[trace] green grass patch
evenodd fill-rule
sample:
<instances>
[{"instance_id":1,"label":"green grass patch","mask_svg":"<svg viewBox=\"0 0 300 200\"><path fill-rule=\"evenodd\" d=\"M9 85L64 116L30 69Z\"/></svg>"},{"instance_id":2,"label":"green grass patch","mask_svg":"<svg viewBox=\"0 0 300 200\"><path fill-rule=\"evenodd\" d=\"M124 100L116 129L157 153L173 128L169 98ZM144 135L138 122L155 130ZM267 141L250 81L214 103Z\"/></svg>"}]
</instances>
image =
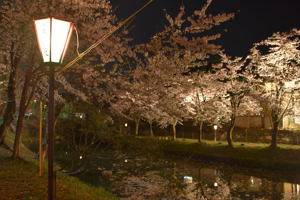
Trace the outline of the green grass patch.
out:
<instances>
[{"instance_id":1,"label":"green grass patch","mask_svg":"<svg viewBox=\"0 0 300 200\"><path fill-rule=\"evenodd\" d=\"M4 159L0 161L0 200L43 200L47 199L47 176L39 177L38 174L38 167L34 163L26 161L18 160ZM62 200L82 200L86 199L91 200L101 200L118 199L117 197L100 187L94 187L90 185L83 183L78 178L72 177L59 173L57 176L57 183L56 185L57 189L56 193L57 199Z\"/></svg>"},{"instance_id":2,"label":"green grass patch","mask_svg":"<svg viewBox=\"0 0 300 200\"><path fill-rule=\"evenodd\" d=\"M298 159L300 156L300 146L296 145L277 145L280 146L276 149L270 149L268 144L258 143L235 143L234 148L227 147L227 143L223 142L204 141L200 145L196 140L186 139L180 139L175 141L167 143L163 148L164 152L175 155L180 156L190 156L195 159L204 159L227 162L231 164L235 164L247 167L260 168L282 170L298 170L300 166L300 160Z\"/></svg>"},{"instance_id":3,"label":"green grass patch","mask_svg":"<svg viewBox=\"0 0 300 200\"><path fill-rule=\"evenodd\" d=\"M37 161L33 159L35 155L23 144L20 147L20 153L22 160L13 160L9 158L12 154L12 152L6 148L0 147L0 200L43 200L47 199L47 174L41 177L38 176L38 168ZM58 172L57 176L56 193L57 199L62 200L105 200L118 199L116 196L106 191L101 187L95 187L85 183L76 178ZM6 138L6 145L9 149L13 149L14 135L10 132L8 132Z\"/></svg>"},{"instance_id":4,"label":"green grass patch","mask_svg":"<svg viewBox=\"0 0 300 200\"><path fill-rule=\"evenodd\" d=\"M8 157L12 155L12 152L15 138L15 134L10 131L11 130L6 130L6 135L5 139L6 149L0 147L0 159L4 157ZM28 149L22 142L20 145L20 157L25 160L30 161L32 161L34 157L35 156L33 152Z\"/></svg>"},{"instance_id":5,"label":"green grass patch","mask_svg":"<svg viewBox=\"0 0 300 200\"><path fill-rule=\"evenodd\" d=\"M220 161L231 164L251 168L281 170L287 171L290 170L298 170L300 166L300 145L295 145L279 144L277 149L269 149L270 143L256 143L234 142L234 148L229 148L226 141L219 141L203 140L201 144L195 139L184 139L180 138L173 141L155 137L145 137L141 136L139 137L120 137L124 139L114 140L119 142L120 149L127 152L138 152L143 154L147 153L159 156L165 154L191 158L196 159L204 159L210 161Z\"/></svg>"}]
</instances>

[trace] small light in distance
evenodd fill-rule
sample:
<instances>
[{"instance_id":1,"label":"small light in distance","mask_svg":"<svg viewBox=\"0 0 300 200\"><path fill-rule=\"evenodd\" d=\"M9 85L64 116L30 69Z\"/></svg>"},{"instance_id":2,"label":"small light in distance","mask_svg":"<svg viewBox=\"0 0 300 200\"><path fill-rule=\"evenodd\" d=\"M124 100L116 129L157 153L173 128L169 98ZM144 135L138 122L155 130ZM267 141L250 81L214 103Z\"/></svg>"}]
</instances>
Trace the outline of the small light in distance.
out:
<instances>
[{"instance_id":1,"label":"small light in distance","mask_svg":"<svg viewBox=\"0 0 300 200\"><path fill-rule=\"evenodd\" d=\"M190 176L184 176L184 182L185 184L189 184L193 183L193 178Z\"/></svg>"}]
</instances>

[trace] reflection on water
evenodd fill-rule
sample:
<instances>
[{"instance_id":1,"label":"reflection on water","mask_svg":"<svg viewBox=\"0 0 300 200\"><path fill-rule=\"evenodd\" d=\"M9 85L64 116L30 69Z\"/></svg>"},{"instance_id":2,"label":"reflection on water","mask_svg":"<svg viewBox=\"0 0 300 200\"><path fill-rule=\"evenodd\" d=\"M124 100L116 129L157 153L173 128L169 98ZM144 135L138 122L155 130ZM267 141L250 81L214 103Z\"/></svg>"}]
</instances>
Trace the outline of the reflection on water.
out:
<instances>
[{"instance_id":1,"label":"reflection on water","mask_svg":"<svg viewBox=\"0 0 300 200\"><path fill-rule=\"evenodd\" d=\"M300 186L299 184L283 183L283 188L284 198L287 199L300 199L299 197L300 195Z\"/></svg>"},{"instance_id":2,"label":"reflection on water","mask_svg":"<svg viewBox=\"0 0 300 200\"><path fill-rule=\"evenodd\" d=\"M300 185L286 182L276 182L268 179L255 176L240 174L236 173L232 167L226 166L232 170L226 170L226 168L216 168L215 164L207 164L183 162L164 160L159 160L152 158L140 158L134 157L130 158L125 155L120 154L100 156L90 162L91 165L87 173L83 175L85 180L89 181L94 178L98 183L111 191L119 195L120 199L125 200L142 200L146 199L161 200L211 200L222 200L226 199L235 200L250 200L254 199L261 200L279 200L283 199L300 200Z\"/></svg>"}]
</instances>

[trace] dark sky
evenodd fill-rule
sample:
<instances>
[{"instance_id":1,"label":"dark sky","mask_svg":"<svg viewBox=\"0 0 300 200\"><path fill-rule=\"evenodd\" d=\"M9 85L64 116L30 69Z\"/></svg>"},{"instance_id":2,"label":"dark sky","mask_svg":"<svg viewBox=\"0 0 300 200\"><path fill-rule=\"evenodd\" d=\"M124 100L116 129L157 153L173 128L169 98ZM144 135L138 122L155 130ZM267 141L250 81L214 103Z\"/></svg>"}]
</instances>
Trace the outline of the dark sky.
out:
<instances>
[{"instance_id":1,"label":"dark sky","mask_svg":"<svg viewBox=\"0 0 300 200\"><path fill-rule=\"evenodd\" d=\"M273 33L280 31L288 31L292 28L300 28L300 0L214 0L207 13L215 14L221 12L235 12L237 17L221 26L229 31L223 33L223 38L216 42L224 46L226 53L232 56L245 56L248 52L249 48L251 48L253 43L265 39ZM200 9L204 2L204 0L155 0L152 4L140 13L135 19L132 24L133 28L130 33L130 35L134 40L137 43L145 42L155 33L162 30L165 23L165 9L167 13L174 14L178 12L179 6L183 3L187 7L187 11L191 12L196 9ZM115 8L119 18L124 19L146 2L146 0L111 0Z\"/></svg>"}]
</instances>

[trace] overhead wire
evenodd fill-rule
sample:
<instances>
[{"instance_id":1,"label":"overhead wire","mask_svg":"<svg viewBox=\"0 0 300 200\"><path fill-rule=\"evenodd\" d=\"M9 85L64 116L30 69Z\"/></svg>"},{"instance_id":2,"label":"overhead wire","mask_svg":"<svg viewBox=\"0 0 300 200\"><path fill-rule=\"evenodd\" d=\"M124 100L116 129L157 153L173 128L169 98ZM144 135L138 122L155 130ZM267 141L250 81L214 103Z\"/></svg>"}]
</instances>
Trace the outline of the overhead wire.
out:
<instances>
[{"instance_id":1,"label":"overhead wire","mask_svg":"<svg viewBox=\"0 0 300 200\"><path fill-rule=\"evenodd\" d=\"M149 1L136 11L127 18L121 22L115 27L113 28L108 32L101 38L84 51L81 53L78 52L78 56L74 59L68 63L62 68L59 71L58 69L58 73L61 73L65 71L71 67L86 55L92 50L95 48L108 38L114 33L127 23L129 21L151 3L155 0L149 0Z\"/></svg>"}]
</instances>

